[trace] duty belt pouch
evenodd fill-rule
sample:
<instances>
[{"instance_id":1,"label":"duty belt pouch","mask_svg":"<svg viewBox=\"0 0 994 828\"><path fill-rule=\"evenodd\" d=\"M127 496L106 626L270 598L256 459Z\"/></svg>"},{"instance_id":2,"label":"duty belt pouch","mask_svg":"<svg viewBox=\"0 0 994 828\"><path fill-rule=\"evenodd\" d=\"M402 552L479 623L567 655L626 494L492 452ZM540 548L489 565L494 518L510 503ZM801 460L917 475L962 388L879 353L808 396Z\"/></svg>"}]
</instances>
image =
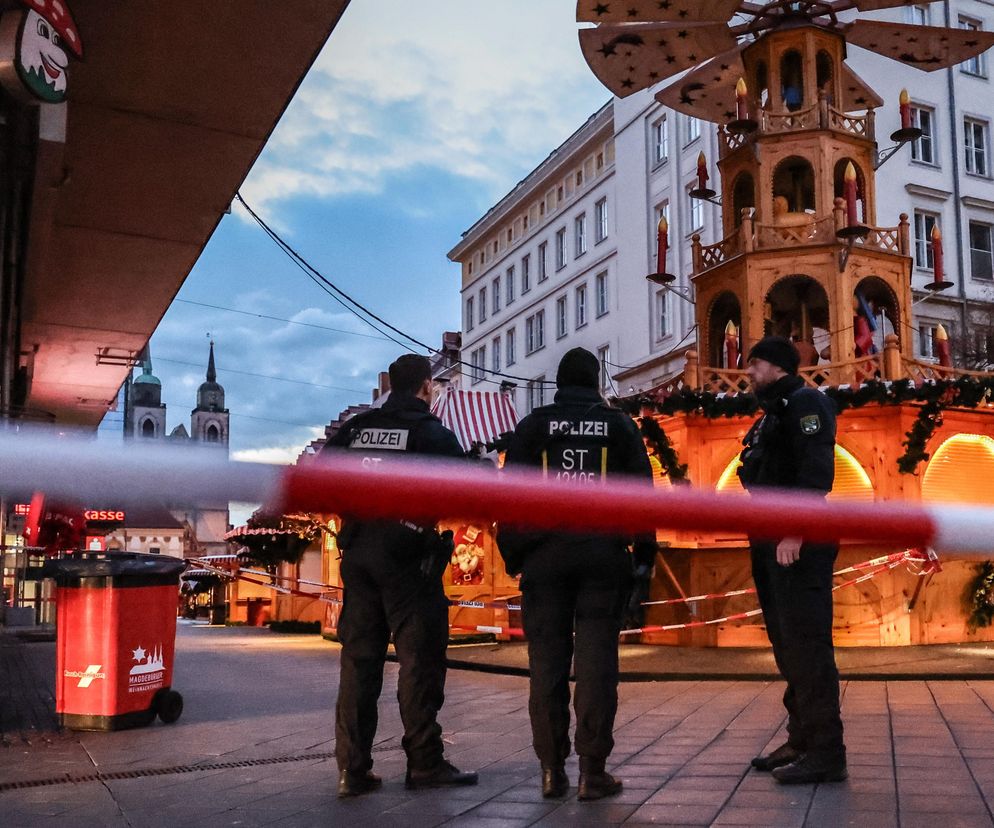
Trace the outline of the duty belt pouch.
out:
<instances>
[{"instance_id":1,"label":"duty belt pouch","mask_svg":"<svg viewBox=\"0 0 994 828\"><path fill-rule=\"evenodd\" d=\"M431 530L426 531L425 550L421 566L422 575L429 581L438 581L449 564L454 548L453 533L450 529L440 533L436 531Z\"/></svg>"}]
</instances>

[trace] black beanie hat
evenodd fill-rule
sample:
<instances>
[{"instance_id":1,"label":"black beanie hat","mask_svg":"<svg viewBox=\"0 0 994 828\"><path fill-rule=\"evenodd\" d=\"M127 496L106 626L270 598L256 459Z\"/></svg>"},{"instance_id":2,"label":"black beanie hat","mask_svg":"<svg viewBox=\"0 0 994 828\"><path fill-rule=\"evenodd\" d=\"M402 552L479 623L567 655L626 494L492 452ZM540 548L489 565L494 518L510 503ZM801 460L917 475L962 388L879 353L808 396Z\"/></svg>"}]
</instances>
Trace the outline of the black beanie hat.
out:
<instances>
[{"instance_id":1,"label":"black beanie hat","mask_svg":"<svg viewBox=\"0 0 994 828\"><path fill-rule=\"evenodd\" d=\"M800 363L800 356L794 344L788 339L777 336L766 336L754 345L748 354L748 359L761 359L781 368L788 374L796 374Z\"/></svg>"},{"instance_id":2,"label":"black beanie hat","mask_svg":"<svg viewBox=\"0 0 994 828\"><path fill-rule=\"evenodd\" d=\"M585 348L577 347L567 352L562 358L558 367L556 379L557 387L576 386L598 389L599 385L600 364L596 356Z\"/></svg>"}]
</instances>

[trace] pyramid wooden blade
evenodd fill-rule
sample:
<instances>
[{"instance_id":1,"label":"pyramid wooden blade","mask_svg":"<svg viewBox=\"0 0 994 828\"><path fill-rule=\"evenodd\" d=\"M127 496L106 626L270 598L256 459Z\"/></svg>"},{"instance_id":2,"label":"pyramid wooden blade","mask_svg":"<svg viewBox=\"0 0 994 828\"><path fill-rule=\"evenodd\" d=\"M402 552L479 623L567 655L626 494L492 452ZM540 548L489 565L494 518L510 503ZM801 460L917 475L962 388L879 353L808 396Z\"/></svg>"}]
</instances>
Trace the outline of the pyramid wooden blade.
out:
<instances>
[{"instance_id":1,"label":"pyramid wooden blade","mask_svg":"<svg viewBox=\"0 0 994 828\"><path fill-rule=\"evenodd\" d=\"M742 0L622 0L577 0L577 21L601 23L646 22L728 22L742 5Z\"/></svg>"},{"instance_id":2,"label":"pyramid wooden blade","mask_svg":"<svg viewBox=\"0 0 994 828\"><path fill-rule=\"evenodd\" d=\"M679 112L710 122L725 123L736 117L736 85L739 78L746 74L741 54L747 44L742 44L711 59L656 94L656 101Z\"/></svg>"},{"instance_id":3,"label":"pyramid wooden blade","mask_svg":"<svg viewBox=\"0 0 994 828\"><path fill-rule=\"evenodd\" d=\"M854 71L847 64L843 64L842 71L842 105L835 107L843 112L851 112L864 111L870 108L880 108L885 101Z\"/></svg>"},{"instance_id":4,"label":"pyramid wooden blade","mask_svg":"<svg viewBox=\"0 0 994 828\"><path fill-rule=\"evenodd\" d=\"M683 71L735 46L735 38L726 24L685 24L665 22L612 25L606 24L595 28L579 30L581 51L592 71L611 92L620 97L624 97Z\"/></svg>"},{"instance_id":5,"label":"pyramid wooden blade","mask_svg":"<svg viewBox=\"0 0 994 828\"><path fill-rule=\"evenodd\" d=\"M856 0L854 7L861 11L873 11L912 5L923 5L932 2L936 0L927 0L923 3L920 3L915 0Z\"/></svg>"},{"instance_id":6,"label":"pyramid wooden blade","mask_svg":"<svg viewBox=\"0 0 994 828\"><path fill-rule=\"evenodd\" d=\"M864 20L857 20L843 29L848 43L864 48L921 70L930 71L951 67L982 53L994 45L994 32L990 32Z\"/></svg>"}]
</instances>

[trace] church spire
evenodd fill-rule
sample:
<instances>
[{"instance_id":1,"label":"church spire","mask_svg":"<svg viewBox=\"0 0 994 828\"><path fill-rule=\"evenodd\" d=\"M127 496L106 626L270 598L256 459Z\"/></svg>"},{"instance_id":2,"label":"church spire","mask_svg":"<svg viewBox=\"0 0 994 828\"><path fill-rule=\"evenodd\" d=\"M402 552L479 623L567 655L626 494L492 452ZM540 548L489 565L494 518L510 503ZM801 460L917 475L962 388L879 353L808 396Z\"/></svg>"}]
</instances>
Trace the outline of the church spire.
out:
<instances>
[{"instance_id":1,"label":"church spire","mask_svg":"<svg viewBox=\"0 0 994 828\"><path fill-rule=\"evenodd\" d=\"M212 338L210 342L209 359L206 377L207 382L216 383L216 374L214 354L214 342Z\"/></svg>"}]
</instances>

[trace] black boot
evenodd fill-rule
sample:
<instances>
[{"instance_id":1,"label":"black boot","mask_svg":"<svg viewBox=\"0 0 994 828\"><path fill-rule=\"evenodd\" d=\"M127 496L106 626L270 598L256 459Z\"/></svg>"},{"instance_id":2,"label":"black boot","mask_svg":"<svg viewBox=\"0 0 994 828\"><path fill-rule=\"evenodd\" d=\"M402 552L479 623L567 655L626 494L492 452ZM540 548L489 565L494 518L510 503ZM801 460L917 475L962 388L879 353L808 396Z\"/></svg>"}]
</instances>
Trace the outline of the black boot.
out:
<instances>
[{"instance_id":1,"label":"black boot","mask_svg":"<svg viewBox=\"0 0 994 828\"><path fill-rule=\"evenodd\" d=\"M562 765L552 766L543 765L542 770L542 794L544 798L560 798L566 795L569 789L569 779Z\"/></svg>"},{"instance_id":2,"label":"black boot","mask_svg":"<svg viewBox=\"0 0 994 828\"><path fill-rule=\"evenodd\" d=\"M605 760L582 756L580 756L580 773L578 787L578 799L586 801L600 799L616 795L621 792L623 787L622 782L605 771Z\"/></svg>"},{"instance_id":3,"label":"black boot","mask_svg":"<svg viewBox=\"0 0 994 828\"><path fill-rule=\"evenodd\" d=\"M785 743L767 755L755 757L751 761L751 766L760 771L769 772L776 768L793 763L801 758L802 753L793 747L789 743Z\"/></svg>"},{"instance_id":4,"label":"black boot","mask_svg":"<svg viewBox=\"0 0 994 828\"><path fill-rule=\"evenodd\" d=\"M845 755L837 756L821 756L808 753L793 763L774 769L772 773L775 780L782 784L808 784L824 782L839 782L844 780L848 777Z\"/></svg>"},{"instance_id":5,"label":"black boot","mask_svg":"<svg viewBox=\"0 0 994 828\"><path fill-rule=\"evenodd\" d=\"M405 788L410 789L435 788L439 787L475 785L478 781L478 774L474 772L461 772L449 762L443 760L432 768L418 770L409 768L405 780Z\"/></svg>"},{"instance_id":6,"label":"black boot","mask_svg":"<svg viewBox=\"0 0 994 828\"><path fill-rule=\"evenodd\" d=\"M358 796L382 787L382 779L370 771L363 773L354 773L341 769L339 779L337 798L345 798Z\"/></svg>"}]
</instances>

